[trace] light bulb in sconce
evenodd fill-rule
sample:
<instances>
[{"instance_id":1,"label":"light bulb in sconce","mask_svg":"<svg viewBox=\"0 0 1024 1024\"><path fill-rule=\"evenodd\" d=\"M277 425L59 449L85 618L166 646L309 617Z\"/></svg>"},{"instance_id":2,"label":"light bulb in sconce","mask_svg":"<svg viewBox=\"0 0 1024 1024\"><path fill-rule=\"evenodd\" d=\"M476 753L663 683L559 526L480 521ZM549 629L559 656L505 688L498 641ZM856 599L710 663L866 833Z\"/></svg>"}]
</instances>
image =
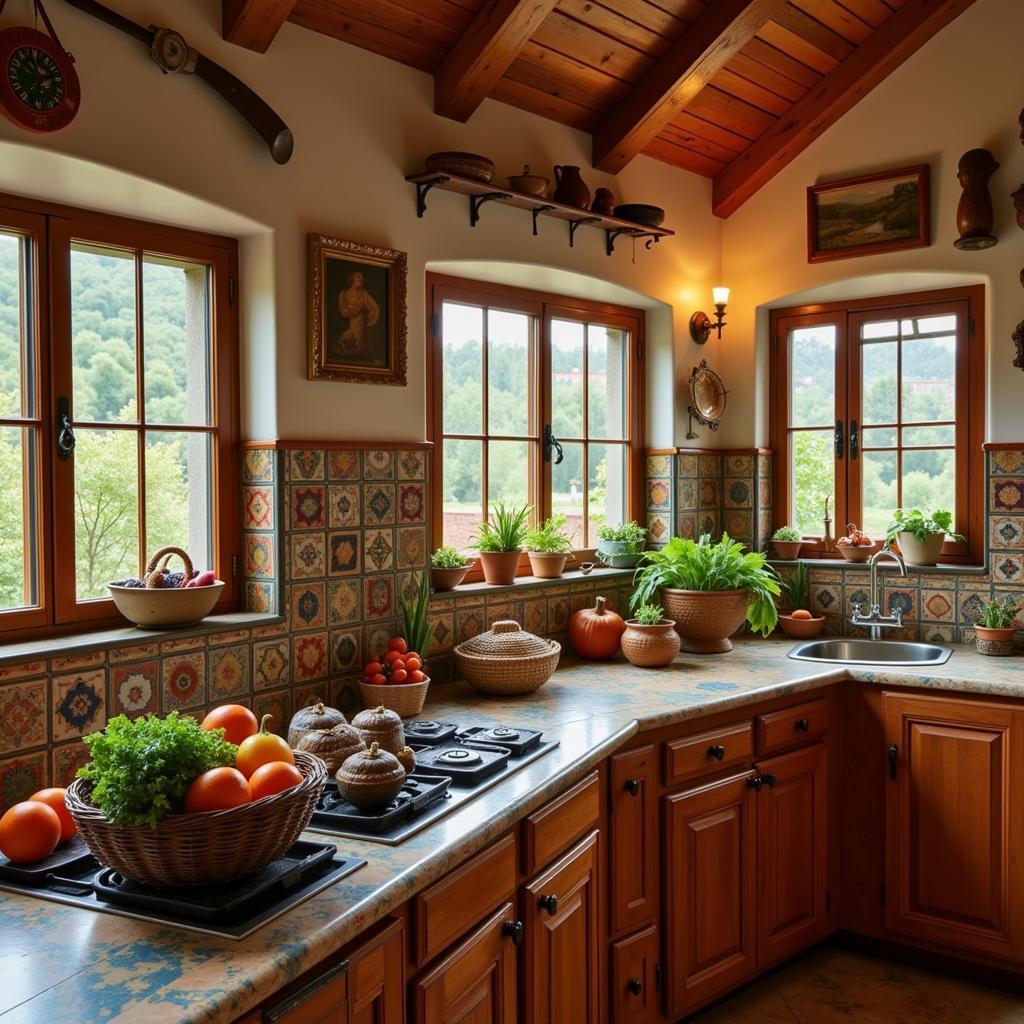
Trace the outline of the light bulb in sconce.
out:
<instances>
[{"instance_id":1,"label":"light bulb in sconce","mask_svg":"<svg viewBox=\"0 0 1024 1024\"><path fill-rule=\"evenodd\" d=\"M730 290L728 287L720 286L712 288L713 301L716 306L726 306L729 300Z\"/></svg>"},{"instance_id":2,"label":"light bulb in sconce","mask_svg":"<svg viewBox=\"0 0 1024 1024\"><path fill-rule=\"evenodd\" d=\"M730 288L723 286L718 286L711 289L716 312L715 320L711 320L706 313L699 311L694 313L690 319L690 331L692 339L699 344L707 343L713 328L717 333L717 337L721 340L722 330L726 323L724 317L730 294Z\"/></svg>"}]
</instances>

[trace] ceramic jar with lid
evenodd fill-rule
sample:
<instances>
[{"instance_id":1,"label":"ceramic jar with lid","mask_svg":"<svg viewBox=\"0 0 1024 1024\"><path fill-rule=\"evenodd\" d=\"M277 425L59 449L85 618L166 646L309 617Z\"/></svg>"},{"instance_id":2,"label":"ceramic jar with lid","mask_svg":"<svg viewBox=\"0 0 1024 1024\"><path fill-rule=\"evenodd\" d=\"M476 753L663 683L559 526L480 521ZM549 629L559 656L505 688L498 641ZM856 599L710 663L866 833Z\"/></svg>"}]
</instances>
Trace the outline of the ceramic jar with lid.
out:
<instances>
[{"instance_id":1,"label":"ceramic jar with lid","mask_svg":"<svg viewBox=\"0 0 1024 1024\"><path fill-rule=\"evenodd\" d=\"M376 810L384 807L398 795L405 781L406 772L396 756L382 749L377 742L372 742L368 750L356 753L349 757L338 770L335 776L341 796L354 806L362 810Z\"/></svg>"}]
</instances>

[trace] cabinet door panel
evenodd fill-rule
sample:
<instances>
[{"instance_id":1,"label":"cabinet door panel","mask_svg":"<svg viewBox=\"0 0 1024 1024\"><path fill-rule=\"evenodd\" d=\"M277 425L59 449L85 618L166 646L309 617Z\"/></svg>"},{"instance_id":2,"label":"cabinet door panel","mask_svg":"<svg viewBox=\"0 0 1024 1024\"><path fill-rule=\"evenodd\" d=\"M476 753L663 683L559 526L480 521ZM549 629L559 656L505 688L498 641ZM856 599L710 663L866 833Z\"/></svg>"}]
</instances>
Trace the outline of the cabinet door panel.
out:
<instances>
[{"instance_id":1,"label":"cabinet door panel","mask_svg":"<svg viewBox=\"0 0 1024 1024\"><path fill-rule=\"evenodd\" d=\"M379 935L350 954L348 984L349 1009L348 1024L405 1024L405 1008L404 963L401 922L397 921Z\"/></svg>"},{"instance_id":2,"label":"cabinet door panel","mask_svg":"<svg viewBox=\"0 0 1024 1024\"><path fill-rule=\"evenodd\" d=\"M758 796L758 966L762 968L794 954L823 938L827 925L828 796L827 789L826 750L821 745L757 763L756 770L772 782L764 784Z\"/></svg>"},{"instance_id":3,"label":"cabinet door panel","mask_svg":"<svg viewBox=\"0 0 1024 1024\"><path fill-rule=\"evenodd\" d=\"M886 927L893 931L953 947L1019 959L1024 958L1024 879L1019 852L1024 846L1024 785L1024 711L1004 705L907 695L885 694L886 745L895 745L895 777L887 780Z\"/></svg>"},{"instance_id":4,"label":"cabinet door panel","mask_svg":"<svg viewBox=\"0 0 1024 1024\"><path fill-rule=\"evenodd\" d=\"M657 809L655 789L657 764L654 746L648 746L611 757L609 777L611 814L610 818L609 883L611 931L614 936L653 921L657 912Z\"/></svg>"},{"instance_id":5,"label":"cabinet door panel","mask_svg":"<svg viewBox=\"0 0 1024 1024\"><path fill-rule=\"evenodd\" d=\"M749 772L665 798L665 907L666 955L664 970L666 985L666 1015L676 1017L743 982L754 970L756 959L755 909L756 863L756 791L747 785Z\"/></svg>"},{"instance_id":6,"label":"cabinet door panel","mask_svg":"<svg viewBox=\"0 0 1024 1024\"><path fill-rule=\"evenodd\" d=\"M656 986L656 971L658 960L657 930L651 926L612 945L612 1024L654 1024L659 1019Z\"/></svg>"}]
</instances>

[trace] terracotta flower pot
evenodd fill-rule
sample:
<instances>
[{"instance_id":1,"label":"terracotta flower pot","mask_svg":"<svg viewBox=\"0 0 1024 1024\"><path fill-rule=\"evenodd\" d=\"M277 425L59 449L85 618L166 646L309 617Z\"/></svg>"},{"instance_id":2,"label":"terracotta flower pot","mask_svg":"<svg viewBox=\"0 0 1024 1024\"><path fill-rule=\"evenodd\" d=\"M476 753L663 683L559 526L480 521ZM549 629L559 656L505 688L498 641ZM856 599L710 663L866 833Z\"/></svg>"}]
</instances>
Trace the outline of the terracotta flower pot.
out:
<instances>
[{"instance_id":1,"label":"terracotta flower pot","mask_svg":"<svg viewBox=\"0 0 1024 1024\"><path fill-rule=\"evenodd\" d=\"M450 590L460 585L472 566L471 562L463 567L451 568L444 568L432 567L431 572L431 579L434 588L438 590Z\"/></svg>"},{"instance_id":2,"label":"terracotta flower pot","mask_svg":"<svg viewBox=\"0 0 1024 1024\"><path fill-rule=\"evenodd\" d=\"M640 667L663 667L672 663L681 646L681 642L671 619L664 619L658 624L642 624L635 620L627 620L625 630L621 638L622 651L631 664Z\"/></svg>"},{"instance_id":3,"label":"terracotta flower pot","mask_svg":"<svg viewBox=\"0 0 1024 1024\"><path fill-rule=\"evenodd\" d=\"M1016 631L1014 627L1000 628L991 628L975 625L976 647L980 654L991 656L1011 656L1014 652L1014 636Z\"/></svg>"},{"instance_id":4,"label":"terracotta flower pot","mask_svg":"<svg viewBox=\"0 0 1024 1024\"><path fill-rule=\"evenodd\" d=\"M515 580L520 558L520 551L480 551L480 561L485 581L491 585L512 585Z\"/></svg>"},{"instance_id":5,"label":"terracotta flower pot","mask_svg":"<svg viewBox=\"0 0 1024 1024\"><path fill-rule=\"evenodd\" d=\"M800 639L807 639L817 636L823 629L825 622L825 616L816 616L810 619L796 619L789 615L779 614L778 619L778 626L784 634L790 637Z\"/></svg>"},{"instance_id":6,"label":"terracotta flower pot","mask_svg":"<svg viewBox=\"0 0 1024 1024\"><path fill-rule=\"evenodd\" d=\"M738 631L746 619L746 612L752 598L747 590L699 591L661 589L660 600L667 617L673 620L681 638L683 650L692 653L721 653L733 650L729 637Z\"/></svg>"},{"instance_id":7,"label":"terracotta flower pot","mask_svg":"<svg viewBox=\"0 0 1024 1024\"><path fill-rule=\"evenodd\" d=\"M777 558L781 560L793 560L797 559L802 545L802 541L789 542L773 540L772 542Z\"/></svg>"},{"instance_id":8,"label":"terracotta flower pot","mask_svg":"<svg viewBox=\"0 0 1024 1024\"><path fill-rule=\"evenodd\" d=\"M556 579L562 576L569 555L543 552L528 552L532 574L536 577L542 579Z\"/></svg>"},{"instance_id":9,"label":"terracotta flower pot","mask_svg":"<svg viewBox=\"0 0 1024 1024\"><path fill-rule=\"evenodd\" d=\"M900 550L906 564L918 566L933 566L937 564L945 538L945 533L931 533L923 542L916 539L911 532L900 532L897 538Z\"/></svg>"}]
</instances>

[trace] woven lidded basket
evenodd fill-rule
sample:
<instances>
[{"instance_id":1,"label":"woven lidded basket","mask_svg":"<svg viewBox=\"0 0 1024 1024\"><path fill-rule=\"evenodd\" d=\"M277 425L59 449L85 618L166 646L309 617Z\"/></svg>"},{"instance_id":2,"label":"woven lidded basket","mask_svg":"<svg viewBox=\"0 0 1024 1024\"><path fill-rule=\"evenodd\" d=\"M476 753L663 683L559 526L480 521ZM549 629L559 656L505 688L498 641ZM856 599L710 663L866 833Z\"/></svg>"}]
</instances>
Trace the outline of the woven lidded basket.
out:
<instances>
[{"instance_id":1,"label":"woven lidded basket","mask_svg":"<svg viewBox=\"0 0 1024 1024\"><path fill-rule=\"evenodd\" d=\"M464 642L455 648L457 672L479 691L490 694L503 695L525 694L536 690L548 680L557 667L562 646L555 641L542 638L523 630L517 622L509 620L495 622L492 629Z\"/></svg>"},{"instance_id":2,"label":"woven lidded basket","mask_svg":"<svg viewBox=\"0 0 1024 1024\"><path fill-rule=\"evenodd\" d=\"M138 882L156 886L185 887L223 883L255 873L284 854L308 824L328 776L321 758L296 750L294 763L304 777L303 782L291 789L232 809L170 816L154 828L144 825L114 825L90 801L91 783L77 778L67 790L66 803L87 847L101 863Z\"/></svg>"}]
</instances>

